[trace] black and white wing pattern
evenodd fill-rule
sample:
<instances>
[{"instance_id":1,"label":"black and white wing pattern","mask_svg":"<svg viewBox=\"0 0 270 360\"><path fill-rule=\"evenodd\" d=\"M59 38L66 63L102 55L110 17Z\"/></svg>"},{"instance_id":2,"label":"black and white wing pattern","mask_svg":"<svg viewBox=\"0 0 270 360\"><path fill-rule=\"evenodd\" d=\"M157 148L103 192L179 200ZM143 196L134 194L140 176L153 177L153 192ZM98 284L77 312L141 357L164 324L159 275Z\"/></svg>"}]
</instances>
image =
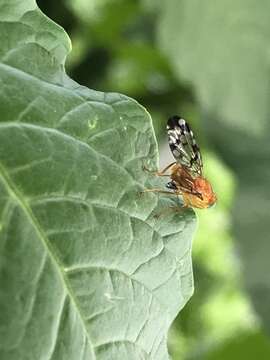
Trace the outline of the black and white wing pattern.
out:
<instances>
[{"instance_id":1,"label":"black and white wing pattern","mask_svg":"<svg viewBox=\"0 0 270 360\"><path fill-rule=\"evenodd\" d=\"M167 123L168 139L170 148L174 157L179 164L185 167L190 171L192 175L197 176L197 175L202 176L202 169L203 165L200 150L194 138L193 133L188 124L184 119L178 116L174 116L169 118Z\"/></svg>"}]
</instances>

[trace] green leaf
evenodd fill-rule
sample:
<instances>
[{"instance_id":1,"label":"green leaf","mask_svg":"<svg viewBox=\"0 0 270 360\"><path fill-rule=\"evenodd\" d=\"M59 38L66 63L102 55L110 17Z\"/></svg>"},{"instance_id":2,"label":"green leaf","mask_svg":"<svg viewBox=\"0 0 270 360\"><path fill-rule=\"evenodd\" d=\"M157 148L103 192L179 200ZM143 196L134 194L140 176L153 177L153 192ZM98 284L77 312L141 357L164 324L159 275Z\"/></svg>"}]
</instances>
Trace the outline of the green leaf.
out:
<instances>
[{"instance_id":1,"label":"green leaf","mask_svg":"<svg viewBox=\"0 0 270 360\"><path fill-rule=\"evenodd\" d=\"M114 93L102 93L87 89L70 80L64 70L65 57L70 50L70 41L63 30L43 15L32 0L0 0L0 114L0 303L0 358L12 360L45 359L111 359L168 359L166 339L169 325L192 294L191 240L196 221L192 211L157 217L152 216L169 205L176 205L175 200L160 198L152 194L138 195L145 186L152 186L151 177L142 170L142 164L157 167L157 148L150 117L144 108L128 97Z\"/></svg>"}]
</instances>

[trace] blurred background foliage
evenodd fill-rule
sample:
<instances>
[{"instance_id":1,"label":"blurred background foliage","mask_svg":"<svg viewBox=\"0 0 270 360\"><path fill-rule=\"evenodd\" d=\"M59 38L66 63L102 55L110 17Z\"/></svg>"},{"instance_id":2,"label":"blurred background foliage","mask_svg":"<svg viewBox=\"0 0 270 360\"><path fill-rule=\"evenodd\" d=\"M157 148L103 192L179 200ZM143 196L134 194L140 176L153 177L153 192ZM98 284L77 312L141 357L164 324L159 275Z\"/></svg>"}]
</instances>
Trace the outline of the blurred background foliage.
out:
<instances>
[{"instance_id":1,"label":"blurred background foliage","mask_svg":"<svg viewBox=\"0 0 270 360\"><path fill-rule=\"evenodd\" d=\"M269 139L270 89L270 2L266 0L203 1L197 0L64 0L38 0L39 6L49 17L65 28L72 40L73 50L67 61L67 71L71 77L83 85L106 92L121 92L138 100L151 113L160 147L162 165L168 160L169 152L166 143L165 123L169 115L180 114L192 124L202 149L206 175L212 182L219 199L217 206L209 211L198 211L199 227L194 241L193 256L195 287L195 294L173 324L169 338L169 348L173 360L192 359L218 360L229 359L270 359L270 282L269 261L270 251L269 232L270 196L269 192L270 174L270 143Z\"/></svg>"}]
</instances>

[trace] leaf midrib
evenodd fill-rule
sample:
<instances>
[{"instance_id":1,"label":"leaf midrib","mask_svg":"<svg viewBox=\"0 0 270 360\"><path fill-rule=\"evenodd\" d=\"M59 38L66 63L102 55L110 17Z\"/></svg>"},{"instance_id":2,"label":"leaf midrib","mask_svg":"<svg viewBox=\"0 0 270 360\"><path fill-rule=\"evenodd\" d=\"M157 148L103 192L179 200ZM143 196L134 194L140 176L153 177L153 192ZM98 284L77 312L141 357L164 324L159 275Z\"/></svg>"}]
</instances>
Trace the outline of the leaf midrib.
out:
<instances>
[{"instance_id":1,"label":"leaf midrib","mask_svg":"<svg viewBox=\"0 0 270 360\"><path fill-rule=\"evenodd\" d=\"M33 213L31 209L25 201L19 191L11 180L9 176L1 163L0 164L0 176L9 194L19 205L26 215L29 221L35 230L50 258L55 267L59 274L61 280L65 289L71 300L80 320L85 333L91 347L93 357L96 359L95 351L94 350L94 346L90 338L84 318L72 289L69 284L67 277L59 259L54 255L53 247L47 238L39 223Z\"/></svg>"}]
</instances>

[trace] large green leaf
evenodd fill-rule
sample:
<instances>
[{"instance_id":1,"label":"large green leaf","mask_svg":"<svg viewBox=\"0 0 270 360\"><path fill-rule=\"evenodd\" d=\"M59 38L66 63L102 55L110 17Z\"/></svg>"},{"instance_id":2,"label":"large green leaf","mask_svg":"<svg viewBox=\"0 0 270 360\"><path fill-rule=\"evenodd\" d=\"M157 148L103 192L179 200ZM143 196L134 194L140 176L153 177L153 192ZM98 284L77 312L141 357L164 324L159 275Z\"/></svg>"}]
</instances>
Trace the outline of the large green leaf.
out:
<instances>
[{"instance_id":1,"label":"large green leaf","mask_svg":"<svg viewBox=\"0 0 270 360\"><path fill-rule=\"evenodd\" d=\"M67 77L64 70L64 63L71 44L64 31L41 13L33 0L0 0L0 113L0 216L0 358L12 360L71 359L156 359L168 359L166 339L169 326L191 295L193 288L191 261L191 238L196 222L192 211L157 218L152 215L175 200L160 199L152 194L139 196L138 192L148 183L150 176L141 170L144 163L151 167L157 166L157 148L150 117L144 108L133 100L120 94L96 92L80 86Z\"/></svg>"}]
</instances>

